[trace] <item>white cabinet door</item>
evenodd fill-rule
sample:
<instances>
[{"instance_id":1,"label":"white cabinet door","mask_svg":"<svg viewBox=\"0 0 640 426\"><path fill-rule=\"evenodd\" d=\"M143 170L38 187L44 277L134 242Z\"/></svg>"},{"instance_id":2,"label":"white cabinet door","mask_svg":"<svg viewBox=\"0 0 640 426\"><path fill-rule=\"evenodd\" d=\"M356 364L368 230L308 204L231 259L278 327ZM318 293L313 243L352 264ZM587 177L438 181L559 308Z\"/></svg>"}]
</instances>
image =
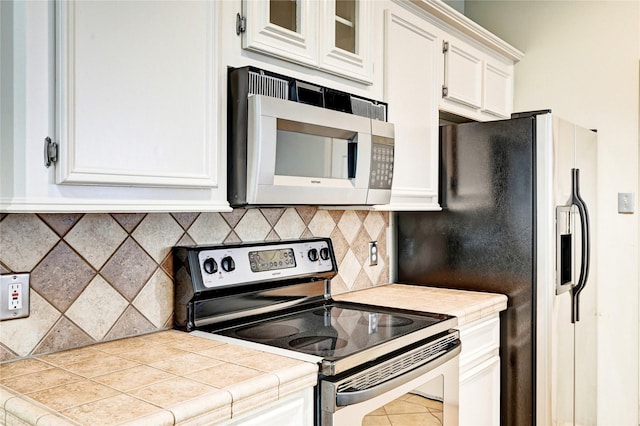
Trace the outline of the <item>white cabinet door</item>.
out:
<instances>
[{"instance_id":1,"label":"white cabinet door","mask_svg":"<svg viewBox=\"0 0 640 426\"><path fill-rule=\"evenodd\" d=\"M317 44L319 17L319 2L298 0L290 1L268 0L243 0L244 14L246 21L246 28L243 38L243 48L275 56L306 65L317 66L318 62L318 51Z\"/></svg>"},{"instance_id":2,"label":"white cabinet door","mask_svg":"<svg viewBox=\"0 0 640 426\"><path fill-rule=\"evenodd\" d=\"M508 118L513 111L513 62L506 59L503 61L469 43L446 34L443 44L443 63L444 73L442 99L439 106L442 110L478 121L494 120L498 118Z\"/></svg>"},{"instance_id":3,"label":"white cabinet door","mask_svg":"<svg viewBox=\"0 0 640 426\"><path fill-rule=\"evenodd\" d=\"M459 422L460 426L496 426L500 424L500 359L499 355L500 335L500 327L499 314L496 313L482 319L465 324L459 328L462 345L462 351L460 357Z\"/></svg>"},{"instance_id":4,"label":"white cabinet door","mask_svg":"<svg viewBox=\"0 0 640 426\"><path fill-rule=\"evenodd\" d=\"M372 83L373 73L372 47L373 33L373 24L372 3L368 1L337 0L322 2L320 16L322 20L320 63L320 68L334 73L367 83Z\"/></svg>"},{"instance_id":5,"label":"white cabinet door","mask_svg":"<svg viewBox=\"0 0 640 426\"><path fill-rule=\"evenodd\" d=\"M496 62L490 62L486 61L484 67L483 110L498 117L509 117L513 111L513 76L512 67Z\"/></svg>"},{"instance_id":6,"label":"white cabinet door","mask_svg":"<svg viewBox=\"0 0 640 426\"><path fill-rule=\"evenodd\" d=\"M403 9L396 7L386 11L385 26L385 99L389 105L389 121L395 124L395 165L392 189L392 196L389 208L395 210L438 210L438 104L440 96L440 87L439 58L441 54L441 41L434 27L425 21Z\"/></svg>"},{"instance_id":7,"label":"white cabinet door","mask_svg":"<svg viewBox=\"0 0 640 426\"><path fill-rule=\"evenodd\" d=\"M0 90L2 94L3 126L0 144L0 212L75 212L230 211L226 196L226 147L224 134L225 98L218 88L226 85L226 67L217 62L217 2L160 1L156 2L123 1L109 2L60 1L56 2L16 2L2 10L3 63L15 72L1 75ZM43 141L49 135L59 144L58 162L46 169L43 159Z\"/></svg>"},{"instance_id":8,"label":"white cabinet door","mask_svg":"<svg viewBox=\"0 0 640 426\"><path fill-rule=\"evenodd\" d=\"M95 2L67 1L57 3L58 35L58 110L57 119L60 150L57 183L150 186L217 187L217 99L215 91L215 28L214 5L210 2L146 1Z\"/></svg>"},{"instance_id":9,"label":"white cabinet door","mask_svg":"<svg viewBox=\"0 0 640 426\"><path fill-rule=\"evenodd\" d=\"M498 426L500 422L500 358L495 356L478 365L472 370L460 375L459 406L459 424L462 426Z\"/></svg>"},{"instance_id":10,"label":"white cabinet door","mask_svg":"<svg viewBox=\"0 0 640 426\"><path fill-rule=\"evenodd\" d=\"M223 423L223 426L312 426L314 423L314 387L300 391L271 403L239 416Z\"/></svg>"},{"instance_id":11,"label":"white cabinet door","mask_svg":"<svg viewBox=\"0 0 640 426\"><path fill-rule=\"evenodd\" d=\"M482 104L482 91L483 83L482 79L483 67L482 61L477 52L473 51L470 47L454 39L450 39L443 42L444 64L444 81L443 96L445 99L461 103L474 108L481 108Z\"/></svg>"},{"instance_id":12,"label":"white cabinet door","mask_svg":"<svg viewBox=\"0 0 640 426\"><path fill-rule=\"evenodd\" d=\"M318 69L369 85L373 83L373 39L372 2L368 0L329 0L320 2L316 0L243 0L243 11L246 22L242 43L243 48L283 59L309 67Z\"/></svg>"}]
</instances>

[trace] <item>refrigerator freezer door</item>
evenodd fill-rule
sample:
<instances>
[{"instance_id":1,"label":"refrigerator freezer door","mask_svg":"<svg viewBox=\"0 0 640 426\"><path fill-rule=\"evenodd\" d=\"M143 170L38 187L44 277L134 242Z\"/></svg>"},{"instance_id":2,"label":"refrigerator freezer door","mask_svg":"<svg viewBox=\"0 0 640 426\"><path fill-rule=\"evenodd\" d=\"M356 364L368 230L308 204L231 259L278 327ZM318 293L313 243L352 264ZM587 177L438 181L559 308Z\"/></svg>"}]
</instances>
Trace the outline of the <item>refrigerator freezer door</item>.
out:
<instances>
[{"instance_id":1,"label":"refrigerator freezer door","mask_svg":"<svg viewBox=\"0 0 640 426\"><path fill-rule=\"evenodd\" d=\"M584 201L591 216L596 212L596 138L595 133L554 117L553 122L553 155L551 163L553 170L553 201L556 212L556 238L554 275L547 278L541 275L539 279L540 284L547 280L556 283L556 292L548 285L548 293L540 298L539 310L546 299L551 299L551 319L548 324L550 339L549 349L550 361L548 378L551 382L551 423L555 425L594 425L596 421L597 341L596 313L595 309L596 295L595 272L586 274L585 251L586 240L584 215L575 203ZM580 293L579 322L574 298L581 283L580 277L589 275ZM570 244L562 233L565 228L566 215L569 215L571 238ZM579 180L579 202L572 193ZM557 292L557 284L565 282L561 288L572 290ZM539 208L545 208L543 200L539 196ZM544 328L540 327L539 338L543 338ZM565 253L571 243L571 257ZM589 233L593 239L596 232L591 229ZM595 220L592 216L590 222L592 228ZM593 252L590 264L594 266ZM539 377L544 370L539 367ZM592 239L590 247L596 247ZM564 248L561 241L564 237L565 243ZM538 386L544 385L539 379Z\"/></svg>"},{"instance_id":2,"label":"refrigerator freezer door","mask_svg":"<svg viewBox=\"0 0 640 426\"><path fill-rule=\"evenodd\" d=\"M575 392L574 396L575 410L574 421L576 425L595 425L597 421L597 401L596 397L597 375L597 282L596 259L597 245L595 224L597 223L597 136L595 132L576 126L575 134L576 156L576 167L580 172L580 195L588 209L590 220L590 269L588 277L580 294L580 313L579 321L574 324L575 330Z\"/></svg>"}]
</instances>

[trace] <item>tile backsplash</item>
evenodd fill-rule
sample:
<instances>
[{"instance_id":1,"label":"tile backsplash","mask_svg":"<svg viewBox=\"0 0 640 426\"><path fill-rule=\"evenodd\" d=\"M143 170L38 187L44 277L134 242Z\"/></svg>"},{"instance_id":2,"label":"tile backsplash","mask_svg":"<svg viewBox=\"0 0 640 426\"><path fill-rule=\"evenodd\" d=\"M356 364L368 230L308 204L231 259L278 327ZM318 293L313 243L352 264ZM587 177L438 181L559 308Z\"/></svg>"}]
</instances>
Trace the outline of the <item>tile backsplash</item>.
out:
<instances>
[{"instance_id":1,"label":"tile backsplash","mask_svg":"<svg viewBox=\"0 0 640 426\"><path fill-rule=\"evenodd\" d=\"M171 247L175 245L210 244L225 242L258 241L314 237L332 237L339 273L332 281L332 294L389 283L387 244L389 217L387 212L348 210L321 210L314 207L288 208L238 209L230 213L42 214L0 214L0 270L1 274L27 272L31 274L31 310L28 318L0 322L0 361L84 346L92 343L141 334L171 327L173 310L173 279ZM374 240L379 242L379 264L373 267L368 266L368 242Z\"/></svg>"}]
</instances>

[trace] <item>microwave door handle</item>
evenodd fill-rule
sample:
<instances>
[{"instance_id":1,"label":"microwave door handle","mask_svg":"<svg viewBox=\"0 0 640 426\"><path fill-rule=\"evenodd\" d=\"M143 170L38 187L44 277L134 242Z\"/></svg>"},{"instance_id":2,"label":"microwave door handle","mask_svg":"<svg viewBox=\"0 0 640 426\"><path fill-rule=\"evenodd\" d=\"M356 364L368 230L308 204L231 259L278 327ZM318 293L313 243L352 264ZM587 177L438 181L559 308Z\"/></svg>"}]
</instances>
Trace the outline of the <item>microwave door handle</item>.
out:
<instances>
[{"instance_id":1,"label":"microwave door handle","mask_svg":"<svg viewBox=\"0 0 640 426\"><path fill-rule=\"evenodd\" d=\"M579 298L580 294L585 287L588 277L590 265L590 254L591 250L590 241L590 224L588 212L586 204L579 194L579 169L572 169L572 194L571 203L577 207L580 217L582 235L581 242L581 260L580 273L577 285L572 290L572 323L579 321Z\"/></svg>"}]
</instances>

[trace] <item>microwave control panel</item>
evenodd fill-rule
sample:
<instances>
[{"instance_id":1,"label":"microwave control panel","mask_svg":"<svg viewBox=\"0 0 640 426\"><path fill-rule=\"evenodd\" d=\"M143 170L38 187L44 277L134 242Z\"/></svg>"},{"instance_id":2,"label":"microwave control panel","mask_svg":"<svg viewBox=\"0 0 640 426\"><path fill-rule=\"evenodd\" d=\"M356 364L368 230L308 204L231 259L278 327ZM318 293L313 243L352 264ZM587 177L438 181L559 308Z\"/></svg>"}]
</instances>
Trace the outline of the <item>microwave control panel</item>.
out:
<instances>
[{"instance_id":1,"label":"microwave control panel","mask_svg":"<svg viewBox=\"0 0 640 426\"><path fill-rule=\"evenodd\" d=\"M369 187L372 189L391 189L393 174L394 152L394 145L380 139L385 139L387 138L375 137L372 146L372 156L370 178L370 182Z\"/></svg>"}]
</instances>

